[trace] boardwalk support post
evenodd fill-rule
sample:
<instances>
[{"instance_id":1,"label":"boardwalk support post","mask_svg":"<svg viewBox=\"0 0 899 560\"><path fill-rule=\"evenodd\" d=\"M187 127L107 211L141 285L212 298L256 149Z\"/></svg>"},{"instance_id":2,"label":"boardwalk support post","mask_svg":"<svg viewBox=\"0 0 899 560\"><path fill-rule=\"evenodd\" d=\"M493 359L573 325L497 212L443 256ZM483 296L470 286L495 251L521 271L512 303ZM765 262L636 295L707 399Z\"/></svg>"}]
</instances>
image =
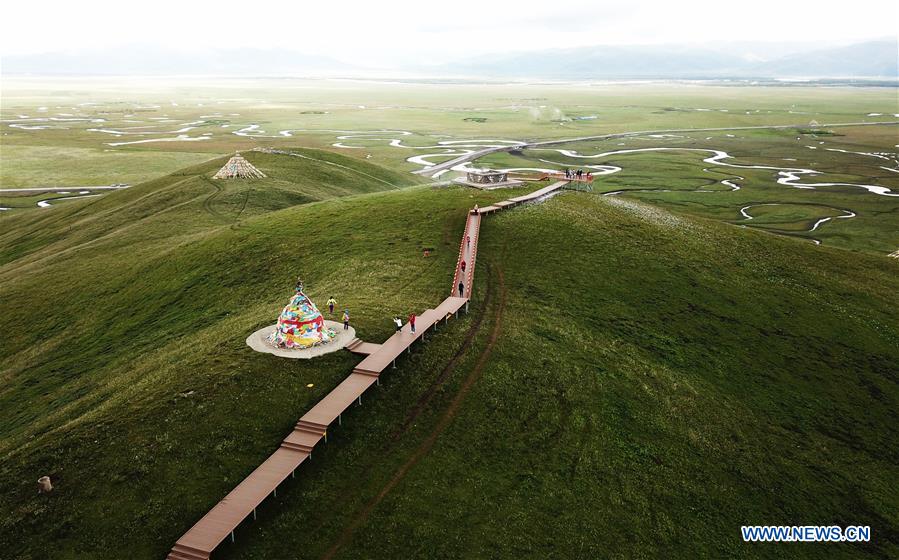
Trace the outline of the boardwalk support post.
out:
<instances>
[{"instance_id":1,"label":"boardwalk support post","mask_svg":"<svg viewBox=\"0 0 899 560\"><path fill-rule=\"evenodd\" d=\"M360 407L362 403L361 394L358 398L358 405L360 405Z\"/></svg>"},{"instance_id":2,"label":"boardwalk support post","mask_svg":"<svg viewBox=\"0 0 899 560\"><path fill-rule=\"evenodd\" d=\"M230 534L231 540L233 544L235 541L235 537L233 529Z\"/></svg>"},{"instance_id":3,"label":"boardwalk support post","mask_svg":"<svg viewBox=\"0 0 899 560\"><path fill-rule=\"evenodd\" d=\"M257 520L257 515L256 508L254 508L253 511L253 515L254 521Z\"/></svg>"},{"instance_id":4,"label":"boardwalk support post","mask_svg":"<svg viewBox=\"0 0 899 560\"><path fill-rule=\"evenodd\" d=\"M396 360L394 359L392 363L392 369L396 369Z\"/></svg>"},{"instance_id":5,"label":"boardwalk support post","mask_svg":"<svg viewBox=\"0 0 899 560\"><path fill-rule=\"evenodd\" d=\"M342 425L342 414L339 414L338 417L338 424L341 425Z\"/></svg>"},{"instance_id":6,"label":"boardwalk support post","mask_svg":"<svg viewBox=\"0 0 899 560\"><path fill-rule=\"evenodd\" d=\"M379 376L377 377L376 378L376 385L380 386L380 380Z\"/></svg>"},{"instance_id":7,"label":"boardwalk support post","mask_svg":"<svg viewBox=\"0 0 899 560\"><path fill-rule=\"evenodd\" d=\"M274 498L275 497L277 497L277 487L275 487L273 491Z\"/></svg>"}]
</instances>

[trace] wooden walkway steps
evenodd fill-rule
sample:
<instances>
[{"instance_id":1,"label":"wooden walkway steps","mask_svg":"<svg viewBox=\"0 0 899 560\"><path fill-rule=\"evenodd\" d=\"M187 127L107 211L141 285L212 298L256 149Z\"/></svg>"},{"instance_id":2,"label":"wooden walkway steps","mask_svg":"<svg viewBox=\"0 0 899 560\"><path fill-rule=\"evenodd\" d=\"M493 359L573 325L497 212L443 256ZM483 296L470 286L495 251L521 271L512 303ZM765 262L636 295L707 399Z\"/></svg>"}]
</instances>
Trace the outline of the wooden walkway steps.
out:
<instances>
[{"instance_id":1,"label":"wooden walkway steps","mask_svg":"<svg viewBox=\"0 0 899 560\"><path fill-rule=\"evenodd\" d=\"M255 508L285 480L303 461L309 457L311 453L281 447L270 456L220 502L202 518L185 535L180 538L167 557L171 560L196 559L209 559L212 550L230 535L240 522L254 512Z\"/></svg>"},{"instance_id":2,"label":"wooden walkway steps","mask_svg":"<svg viewBox=\"0 0 899 560\"><path fill-rule=\"evenodd\" d=\"M571 182L571 180L564 179L525 195L498 202L486 207L478 209L481 215L487 215L516 206L520 204L536 200L561 189Z\"/></svg>"},{"instance_id":3,"label":"wooden walkway steps","mask_svg":"<svg viewBox=\"0 0 899 560\"><path fill-rule=\"evenodd\" d=\"M377 351L380 346L379 344L366 342L356 338L348 344L345 348L353 353L367 355L371 354Z\"/></svg>"},{"instance_id":4,"label":"wooden walkway steps","mask_svg":"<svg viewBox=\"0 0 899 560\"><path fill-rule=\"evenodd\" d=\"M473 278L481 216L479 211L471 210L467 216L466 225L460 244L460 248L451 288L451 296L468 298L473 286ZM460 294L459 287L461 282L463 289ZM462 264L466 262L464 271Z\"/></svg>"},{"instance_id":5,"label":"wooden walkway steps","mask_svg":"<svg viewBox=\"0 0 899 560\"><path fill-rule=\"evenodd\" d=\"M336 421L340 424L342 413L356 402L361 404L363 392L379 381L379 376L418 339L423 339L430 330L468 306L473 284L481 219L484 215L542 197L563 187L568 181L560 181L532 193L469 212L462 238L450 295L435 308L423 311L416 319L416 332L412 333L408 323L382 344L368 343L355 338L347 347L349 351L367 356L353 369L351 374L299 419L292 432L285 437L277 450L229 493L178 540L166 557L170 560L207 560L215 548L229 537L234 541L234 529L252 513L255 519L255 509L289 476L293 476L297 467L310 457L315 446L322 440L327 441L327 430ZM463 282L463 295L458 294L458 285ZM463 260L466 264L465 271L461 267Z\"/></svg>"},{"instance_id":6,"label":"wooden walkway steps","mask_svg":"<svg viewBox=\"0 0 899 560\"><path fill-rule=\"evenodd\" d=\"M443 316L444 319L448 319L448 317L457 313L468 302L468 298L464 298L451 296L445 299L435 310L438 314Z\"/></svg>"}]
</instances>

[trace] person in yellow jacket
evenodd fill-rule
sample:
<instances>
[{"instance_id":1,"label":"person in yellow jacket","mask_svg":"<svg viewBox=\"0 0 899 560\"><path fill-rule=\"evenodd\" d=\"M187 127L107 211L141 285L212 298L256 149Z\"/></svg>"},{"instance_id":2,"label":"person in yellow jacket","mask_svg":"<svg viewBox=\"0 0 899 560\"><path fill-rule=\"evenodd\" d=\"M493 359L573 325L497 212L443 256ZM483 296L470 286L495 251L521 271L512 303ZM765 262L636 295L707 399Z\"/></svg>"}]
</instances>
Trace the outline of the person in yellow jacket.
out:
<instances>
[{"instance_id":1,"label":"person in yellow jacket","mask_svg":"<svg viewBox=\"0 0 899 560\"><path fill-rule=\"evenodd\" d=\"M332 314L334 313L334 308L337 303L334 297L332 295L327 302L327 304L329 309L329 313Z\"/></svg>"}]
</instances>

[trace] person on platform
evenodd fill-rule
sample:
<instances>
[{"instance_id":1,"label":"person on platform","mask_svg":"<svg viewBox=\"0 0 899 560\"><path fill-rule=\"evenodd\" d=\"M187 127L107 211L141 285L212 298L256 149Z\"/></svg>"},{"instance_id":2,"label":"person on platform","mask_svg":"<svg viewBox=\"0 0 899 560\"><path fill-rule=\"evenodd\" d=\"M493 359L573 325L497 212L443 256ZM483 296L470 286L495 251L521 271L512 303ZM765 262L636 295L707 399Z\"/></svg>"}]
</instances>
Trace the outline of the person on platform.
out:
<instances>
[{"instance_id":1,"label":"person on platform","mask_svg":"<svg viewBox=\"0 0 899 560\"><path fill-rule=\"evenodd\" d=\"M464 287L464 282L460 281L458 286L459 296L459 297L463 297Z\"/></svg>"},{"instance_id":2,"label":"person on platform","mask_svg":"<svg viewBox=\"0 0 899 560\"><path fill-rule=\"evenodd\" d=\"M402 322L400 318L395 316L393 319L393 322L395 326L396 330L396 332L400 332L402 328Z\"/></svg>"},{"instance_id":3,"label":"person on platform","mask_svg":"<svg viewBox=\"0 0 899 560\"><path fill-rule=\"evenodd\" d=\"M466 262L467 261L463 260L461 262L460 268L461 266L461 271L464 273L466 269Z\"/></svg>"},{"instance_id":4,"label":"person on platform","mask_svg":"<svg viewBox=\"0 0 899 560\"><path fill-rule=\"evenodd\" d=\"M415 325L416 317L415 312L411 313L409 317L409 321L410 329L411 333L415 333L416 329Z\"/></svg>"},{"instance_id":5,"label":"person on platform","mask_svg":"<svg viewBox=\"0 0 899 560\"><path fill-rule=\"evenodd\" d=\"M329 308L329 313L332 314L334 313L334 308L337 302L333 296L331 296L327 302L327 304Z\"/></svg>"},{"instance_id":6,"label":"person on platform","mask_svg":"<svg viewBox=\"0 0 899 560\"><path fill-rule=\"evenodd\" d=\"M348 330L349 326L349 321L350 317L349 314L348 309L344 309L343 312L343 322L344 330Z\"/></svg>"}]
</instances>

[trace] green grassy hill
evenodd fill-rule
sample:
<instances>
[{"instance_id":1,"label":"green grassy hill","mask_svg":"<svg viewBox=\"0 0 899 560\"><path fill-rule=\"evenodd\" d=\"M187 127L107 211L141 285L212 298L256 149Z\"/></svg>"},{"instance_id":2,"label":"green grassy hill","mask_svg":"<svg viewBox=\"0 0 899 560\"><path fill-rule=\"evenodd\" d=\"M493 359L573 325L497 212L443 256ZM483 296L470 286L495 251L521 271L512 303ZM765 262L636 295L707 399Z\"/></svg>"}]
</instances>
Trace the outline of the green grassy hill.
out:
<instances>
[{"instance_id":1,"label":"green grassy hill","mask_svg":"<svg viewBox=\"0 0 899 560\"><path fill-rule=\"evenodd\" d=\"M885 257L852 253L657 210L640 202L569 192L538 206L517 209L484 220L472 313L414 349L315 454L309 464L237 532L238 543L219 547L217 558L574 557L822 557L889 557L899 554L899 499L892 487L899 474L899 452L893 438L899 407L899 323L895 311L899 263ZM347 375L358 358L340 352L307 362L257 354L243 344L247 334L273 321L301 273L318 303L332 295L349 310L360 337L377 342L389 336L391 315L430 308L448 293L466 208L511 196L456 188L417 187L377 192L409 181L355 159L332 160L362 173L307 159L254 153L247 156L273 179L219 184L207 179L225 158L101 198L5 219L0 241L0 329L5 334L0 356L0 512L0 547L13 558L118 558L125 548L133 558L161 558L176 539L271 452L301 414ZM875 540L867 545L748 545L740 542L740 524L871 524ZM58 487L50 496L37 496L35 480L47 473ZM436 247L433 258L421 258L422 246ZM339 156L303 151L321 161Z\"/></svg>"}]
</instances>

